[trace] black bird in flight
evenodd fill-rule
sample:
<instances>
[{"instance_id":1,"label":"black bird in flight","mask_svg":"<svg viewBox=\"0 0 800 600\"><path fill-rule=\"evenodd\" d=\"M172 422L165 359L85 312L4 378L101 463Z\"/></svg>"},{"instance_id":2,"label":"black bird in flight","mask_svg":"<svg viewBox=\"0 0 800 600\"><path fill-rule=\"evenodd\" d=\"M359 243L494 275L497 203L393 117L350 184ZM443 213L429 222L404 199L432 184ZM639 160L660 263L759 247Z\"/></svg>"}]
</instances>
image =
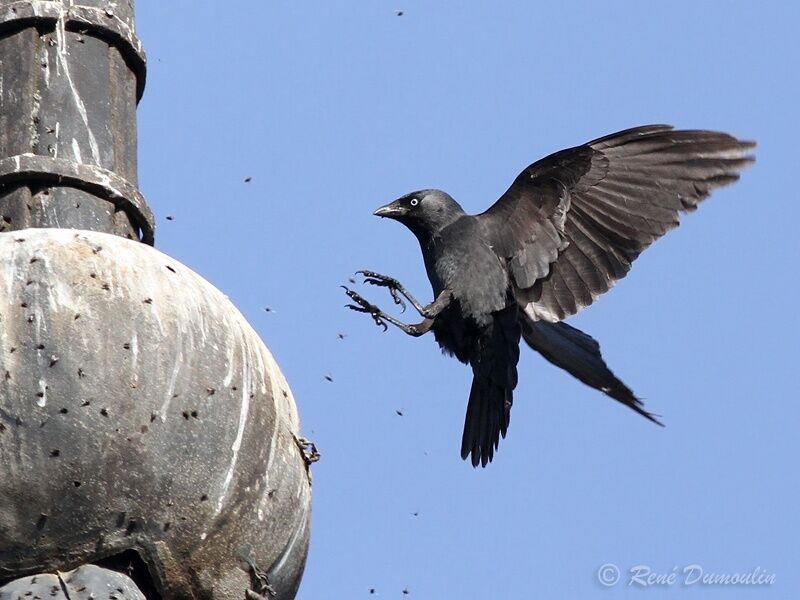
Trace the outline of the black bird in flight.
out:
<instances>
[{"instance_id":1,"label":"black bird in flight","mask_svg":"<svg viewBox=\"0 0 800 600\"><path fill-rule=\"evenodd\" d=\"M694 211L713 189L737 181L740 171L755 159L749 152L756 144L714 131L676 130L667 125L649 125L615 133L551 155L525 168L499 200L483 213L468 216L454 199L440 190L418 190L376 210L374 215L395 219L408 227L417 236L435 300L425 307L419 303L395 279L364 270L365 283L388 287L395 303L405 307L402 296L424 317L422 322L411 325L400 322L345 286L346 293L355 303L348 307L369 314L380 325L392 324L414 337L432 330L441 349L472 367L473 375L461 447L462 459L471 455L472 464L486 466L508 428L513 391L516 385L520 338L550 362L657 424L661 424L604 362L597 340L562 321L590 304L627 274L635 258L651 243L679 224L679 213Z\"/></svg>"}]
</instances>

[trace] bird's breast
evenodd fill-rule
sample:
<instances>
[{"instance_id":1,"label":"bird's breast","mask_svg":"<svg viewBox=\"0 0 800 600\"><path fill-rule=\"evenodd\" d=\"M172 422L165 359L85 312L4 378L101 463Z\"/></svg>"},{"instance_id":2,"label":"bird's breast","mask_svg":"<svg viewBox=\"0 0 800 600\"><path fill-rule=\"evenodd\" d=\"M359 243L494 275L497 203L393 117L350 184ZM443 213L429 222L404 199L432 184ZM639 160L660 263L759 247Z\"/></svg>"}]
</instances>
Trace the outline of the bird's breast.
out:
<instances>
[{"instance_id":1,"label":"bird's breast","mask_svg":"<svg viewBox=\"0 0 800 600\"><path fill-rule=\"evenodd\" d=\"M455 298L459 301L461 309L465 315L480 318L507 306L508 273L505 266L488 245L476 238L467 242L444 244L433 256L433 260L426 261L426 267L435 297L444 289L451 290Z\"/></svg>"}]
</instances>

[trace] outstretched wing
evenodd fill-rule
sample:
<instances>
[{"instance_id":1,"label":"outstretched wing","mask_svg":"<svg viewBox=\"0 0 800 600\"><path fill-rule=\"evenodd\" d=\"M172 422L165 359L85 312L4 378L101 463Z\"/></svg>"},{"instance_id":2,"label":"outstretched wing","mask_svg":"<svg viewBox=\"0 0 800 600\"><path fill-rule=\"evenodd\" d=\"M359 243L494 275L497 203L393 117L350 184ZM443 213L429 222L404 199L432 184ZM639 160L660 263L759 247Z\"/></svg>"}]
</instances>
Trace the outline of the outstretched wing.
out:
<instances>
[{"instance_id":1,"label":"outstretched wing","mask_svg":"<svg viewBox=\"0 0 800 600\"><path fill-rule=\"evenodd\" d=\"M755 146L754 142L740 141L725 133L696 130L675 130L669 125L651 125L622 131L548 156L525 169L501 198L485 212L477 216L486 238L500 256L508 260L517 298L532 318L556 322L587 306L627 274L634 259L654 241L679 224L679 213L692 211L713 189L737 181L740 171L755 159L747 152Z\"/></svg>"}]
</instances>

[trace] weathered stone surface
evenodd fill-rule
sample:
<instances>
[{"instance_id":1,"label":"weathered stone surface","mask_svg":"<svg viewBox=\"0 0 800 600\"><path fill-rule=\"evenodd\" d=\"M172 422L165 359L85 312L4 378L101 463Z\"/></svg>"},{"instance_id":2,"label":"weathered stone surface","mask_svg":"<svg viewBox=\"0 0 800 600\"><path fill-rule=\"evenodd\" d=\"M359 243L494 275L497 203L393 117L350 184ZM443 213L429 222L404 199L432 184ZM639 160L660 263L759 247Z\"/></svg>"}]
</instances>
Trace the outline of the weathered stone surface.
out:
<instances>
[{"instance_id":1,"label":"weathered stone surface","mask_svg":"<svg viewBox=\"0 0 800 600\"><path fill-rule=\"evenodd\" d=\"M146 245L104 233L56 229L29 229L0 234L0 582L50 569L66 570L132 549L142 556L162 597L200 596L242 600L248 587L258 590L258 574L265 574L280 599L293 597L301 576L309 542L310 484L303 456L296 442L300 426L290 389L270 353L236 308L214 287L180 263Z\"/></svg>"}]
</instances>

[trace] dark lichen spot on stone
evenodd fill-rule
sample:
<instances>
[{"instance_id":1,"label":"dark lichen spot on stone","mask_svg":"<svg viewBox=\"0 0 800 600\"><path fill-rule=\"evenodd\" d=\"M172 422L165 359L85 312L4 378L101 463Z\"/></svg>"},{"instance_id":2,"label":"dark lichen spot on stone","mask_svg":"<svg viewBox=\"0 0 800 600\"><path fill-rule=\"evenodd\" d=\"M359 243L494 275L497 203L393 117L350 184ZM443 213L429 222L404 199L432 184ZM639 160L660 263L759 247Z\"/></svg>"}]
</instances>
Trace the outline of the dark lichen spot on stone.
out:
<instances>
[{"instance_id":1,"label":"dark lichen spot on stone","mask_svg":"<svg viewBox=\"0 0 800 600\"><path fill-rule=\"evenodd\" d=\"M148 297L143 300L144 303L148 304L152 304L153 300L153 299Z\"/></svg>"},{"instance_id":2,"label":"dark lichen spot on stone","mask_svg":"<svg viewBox=\"0 0 800 600\"><path fill-rule=\"evenodd\" d=\"M83 482L79 481L75 480L74 482L73 480L73 486L76 488L81 487L82 483Z\"/></svg>"},{"instance_id":3,"label":"dark lichen spot on stone","mask_svg":"<svg viewBox=\"0 0 800 600\"><path fill-rule=\"evenodd\" d=\"M131 519L128 523L125 531L125 535L130 535L136 530L137 526L137 522L133 519Z\"/></svg>"},{"instance_id":4,"label":"dark lichen spot on stone","mask_svg":"<svg viewBox=\"0 0 800 600\"><path fill-rule=\"evenodd\" d=\"M79 368L77 372L79 378L84 378L85 376L85 372L81 369L83 368Z\"/></svg>"},{"instance_id":5,"label":"dark lichen spot on stone","mask_svg":"<svg viewBox=\"0 0 800 600\"><path fill-rule=\"evenodd\" d=\"M198 411L196 410L192 410L190 413L190 415L194 418L198 418Z\"/></svg>"},{"instance_id":6,"label":"dark lichen spot on stone","mask_svg":"<svg viewBox=\"0 0 800 600\"><path fill-rule=\"evenodd\" d=\"M164 523L162 528L164 532L166 532L170 529L171 525L171 522L168 521Z\"/></svg>"},{"instance_id":7,"label":"dark lichen spot on stone","mask_svg":"<svg viewBox=\"0 0 800 600\"><path fill-rule=\"evenodd\" d=\"M36 523L36 528L40 530L42 530L44 527L48 518L47 515L42 513L39 517Z\"/></svg>"},{"instance_id":8,"label":"dark lichen spot on stone","mask_svg":"<svg viewBox=\"0 0 800 600\"><path fill-rule=\"evenodd\" d=\"M91 401L89 400L84 400L81 404L82 407L85 407L90 405Z\"/></svg>"},{"instance_id":9,"label":"dark lichen spot on stone","mask_svg":"<svg viewBox=\"0 0 800 600\"><path fill-rule=\"evenodd\" d=\"M67 414L69 412L68 409L69 408L63 407L58 411L62 414Z\"/></svg>"},{"instance_id":10,"label":"dark lichen spot on stone","mask_svg":"<svg viewBox=\"0 0 800 600\"><path fill-rule=\"evenodd\" d=\"M16 351L16 347L12 347L9 349L9 353L14 353Z\"/></svg>"},{"instance_id":11,"label":"dark lichen spot on stone","mask_svg":"<svg viewBox=\"0 0 800 600\"><path fill-rule=\"evenodd\" d=\"M185 420L188 420L190 415L189 416L189 412L183 410L182 415Z\"/></svg>"},{"instance_id":12,"label":"dark lichen spot on stone","mask_svg":"<svg viewBox=\"0 0 800 600\"><path fill-rule=\"evenodd\" d=\"M19 307L26 308L28 307L28 303L26 302L22 302Z\"/></svg>"},{"instance_id":13,"label":"dark lichen spot on stone","mask_svg":"<svg viewBox=\"0 0 800 600\"><path fill-rule=\"evenodd\" d=\"M127 350L129 350L131 348L131 344L126 342L126 343L123 344L123 348Z\"/></svg>"},{"instance_id":14,"label":"dark lichen spot on stone","mask_svg":"<svg viewBox=\"0 0 800 600\"><path fill-rule=\"evenodd\" d=\"M200 501L203 502L208 500L208 495L206 494L202 494L200 498Z\"/></svg>"},{"instance_id":15,"label":"dark lichen spot on stone","mask_svg":"<svg viewBox=\"0 0 800 600\"><path fill-rule=\"evenodd\" d=\"M52 451L51 449L50 456L53 457L59 457L60 455L60 450L58 449L53 449Z\"/></svg>"},{"instance_id":16,"label":"dark lichen spot on stone","mask_svg":"<svg viewBox=\"0 0 800 600\"><path fill-rule=\"evenodd\" d=\"M78 313L76 313L73 318L74 320L78 320L80 318L80 314Z\"/></svg>"},{"instance_id":17,"label":"dark lichen spot on stone","mask_svg":"<svg viewBox=\"0 0 800 600\"><path fill-rule=\"evenodd\" d=\"M215 388L210 388L210 387L206 389L207 393L209 396L214 395L216 391Z\"/></svg>"},{"instance_id":18,"label":"dark lichen spot on stone","mask_svg":"<svg viewBox=\"0 0 800 600\"><path fill-rule=\"evenodd\" d=\"M45 349L45 345L40 343L36 347L37 350L41 350Z\"/></svg>"},{"instance_id":19,"label":"dark lichen spot on stone","mask_svg":"<svg viewBox=\"0 0 800 600\"><path fill-rule=\"evenodd\" d=\"M155 412L151 412L150 419L150 421L151 423L155 421L157 417L157 415Z\"/></svg>"},{"instance_id":20,"label":"dark lichen spot on stone","mask_svg":"<svg viewBox=\"0 0 800 600\"><path fill-rule=\"evenodd\" d=\"M34 263L38 262L39 258L37 257L32 257L29 262L30 264L34 264Z\"/></svg>"},{"instance_id":21,"label":"dark lichen spot on stone","mask_svg":"<svg viewBox=\"0 0 800 600\"><path fill-rule=\"evenodd\" d=\"M100 413L102 416L106 417L108 416L108 412L107 408L101 408Z\"/></svg>"},{"instance_id":22,"label":"dark lichen spot on stone","mask_svg":"<svg viewBox=\"0 0 800 600\"><path fill-rule=\"evenodd\" d=\"M40 391L36 393L36 396L40 398L44 397L45 394L44 391Z\"/></svg>"},{"instance_id":23,"label":"dark lichen spot on stone","mask_svg":"<svg viewBox=\"0 0 800 600\"><path fill-rule=\"evenodd\" d=\"M165 265L168 270L174 273L176 273L176 270L172 267L169 265Z\"/></svg>"},{"instance_id":24,"label":"dark lichen spot on stone","mask_svg":"<svg viewBox=\"0 0 800 600\"><path fill-rule=\"evenodd\" d=\"M101 287L102 287L102 289L106 291L110 290L110 285L107 283L103 283Z\"/></svg>"},{"instance_id":25,"label":"dark lichen spot on stone","mask_svg":"<svg viewBox=\"0 0 800 600\"><path fill-rule=\"evenodd\" d=\"M96 273L90 273L90 277L94 279L95 278L97 277Z\"/></svg>"}]
</instances>

